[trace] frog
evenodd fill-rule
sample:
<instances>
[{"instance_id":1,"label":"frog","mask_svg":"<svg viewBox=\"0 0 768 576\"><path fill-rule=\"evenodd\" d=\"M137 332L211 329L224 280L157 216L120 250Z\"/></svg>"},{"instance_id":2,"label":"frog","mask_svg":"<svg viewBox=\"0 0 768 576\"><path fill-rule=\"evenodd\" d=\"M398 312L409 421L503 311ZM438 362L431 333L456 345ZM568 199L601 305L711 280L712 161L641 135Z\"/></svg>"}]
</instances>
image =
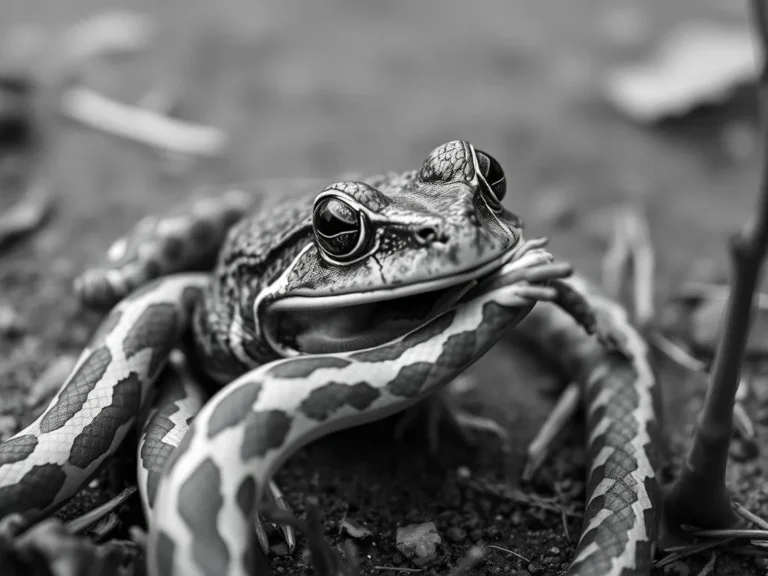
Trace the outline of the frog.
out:
<instances>
[{"instance_id":1,"label":"frog","mask_svg":"<svg viewBox=\"0 0 768 576\"><path fill-rule=\"evenodd\" d=\"M272 475L289 456L317 437L415 407L462 373L542 301L554 303L607 348L629 357L611 326L600 326L586 299L564 281L572 270L545 250L546 239L524 239L522 219L504 206L507 182L500 162L467 141L455 140L435 148L418 169L334 182L313 193L258 210L255 195L235 187L214 198L196 199L163 215L147 217L109 249L107 265L86 271L75 283L75 292L85 305L110 311L86 347L71 374L37 420L0 446L0 517L17 512L36 519L59 507L113 454L135 424L141 428L137 468L142 504L150 526L148 565L151 574L252 574L257 549L268 553L269 543L257 506L265 499L289 511ZM296 537L288 525L281 526L290 552Z\"/></svg>"}]
</instances>

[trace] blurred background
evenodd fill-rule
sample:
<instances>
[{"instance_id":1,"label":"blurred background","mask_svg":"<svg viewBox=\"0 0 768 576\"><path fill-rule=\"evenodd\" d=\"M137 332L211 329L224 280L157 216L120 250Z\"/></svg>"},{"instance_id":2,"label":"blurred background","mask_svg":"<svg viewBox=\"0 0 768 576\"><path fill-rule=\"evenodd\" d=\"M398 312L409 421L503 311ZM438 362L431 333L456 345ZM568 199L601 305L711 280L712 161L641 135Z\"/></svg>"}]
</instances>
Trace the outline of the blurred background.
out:
<instances>
[{"instance_id":1,"label":"blurred background","mask_svg":"<svg viewBox=\"0 0 768 576\"><path fill-rule=\"evenodd\" d=\"M0 419L0 436L7 437L32 417L22 415L28 384L57 356L76 353L86 341L98 317L80 310L72 294L71 281L88 265L96 264L110 244L144 215L172 207L202 187L263 178L320 177L330 182L343 172L373 173L418 168L432 149L448 140L465 139L499 159L508 177L506 205L525 219L528 236L550 235L553 252L596 281L613 224L613 209L628 203L647 215L657 260L656 293L660 298L686 279L722 280L727 270L726 237L743 223L754 205L760 166L754 85L755 56L746 1L690 0L500 0L256 1L252 0L107 2L90 0L0 0L0 40L38 45L30 69L51 85L43 111L50 145L46 171L53 210L43 226L0 254L0 377L6 409ZM285 471L281 481L297 507L307 487L308 470L333 470L345 497L400 518L423 506L421 519L439 511L429 503L443 475L420 461L417 452L370 450L370 445L347 434L346 455L335 456L328 442L307 450ZM75 85L133 107L153 102L178 119L217 128L227 138L226 151L203 160L166 153L83 125L60 113L61 96ZM148 41L128 54L99 60L71 77L55 80L62 39L79 22L114 8L146 15ZM505 427L516 430L518 467L526 445L551 407L552 397L530 392L551 377L524 358L511 365L507 354L495 350L477 378L492 385L515 379L517 394L505 408L486 407ZM505 526L538 559L555 545L555 566L567 564L569 545L556 516L541 515ZM679 376L664 392L676 415L670 445L681 454L702 392ZM761 504L766 497L758 490L760 462L733 471L744 494ZM402 473L430 477L400 499L390 493L400 473L386 462L411 468ZM8 210L19 197L10 192L0 197L0 208ZM735 574L757 569L750 563L729 568ZM582 474L578 456L565 467ZM495 463L498 454L490 453L477 462ZM384 492L366 491L381 480ZM331 517L340 510L325 502Z\"/></svg>"},{"instance_id":2,"label":"blurred background","mask_svg":"<svg viewBox=\"0 0 768 576\"><path fill-rule=\"evenodd\" d=\"M56 150L56 188L61 197L62 220L73 222L86 237L105 227L114 233L145 211L171 203L193 183L272 177L317 176L331 178L343 171L373 172L414 168L441 142L465 138L500 159L510 181L507 206L524 216L532 233L549 233L553 213L575 211L582 222L590 222L601 207L630 198L645 202L652 220L663 268L672 260L672 269L722 251L722 233L740 222L754 192L752 110L727 104L662 127L634 121L611 104L604 88L618 68L654 63L659 47L684 26L694 24L748 32L746 2L660 0L655 2L576 0L570 2L491 0L477 2L388 0L384 2L325 1L321 2L143 2L127 4L79 1L58 2L7 0L0 5L0 21L4 34L23 24L42 25L48 39L65 28L114 5L149 15L157 28L146 48L119 61L107 63L89 76L90 86L132 105L153 89L170 87L185 118L224 129L232 144L222 162L157 183L158 162L136 146L66 124L60 128L62 143ZM574 243L558 234L555 245L567 258L593 260L594 247ZM101 212L109 206L114 209L107 224Z\"/></svg>"}]
</instances>

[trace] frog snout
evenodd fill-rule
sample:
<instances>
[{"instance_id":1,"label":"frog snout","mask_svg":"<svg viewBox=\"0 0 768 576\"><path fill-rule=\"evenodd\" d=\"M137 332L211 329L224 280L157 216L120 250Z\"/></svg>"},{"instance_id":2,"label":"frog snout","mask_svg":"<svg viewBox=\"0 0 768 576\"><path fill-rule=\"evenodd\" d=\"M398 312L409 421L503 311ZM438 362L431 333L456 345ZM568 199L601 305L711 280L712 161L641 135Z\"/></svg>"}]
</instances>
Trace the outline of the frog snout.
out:
<instances>
[{"instance_id":1,"label":"frog snout","mask_svg":"<svg viewBox=\"0 0 768 576\"><path fill-rule=\"evenodd\" d=\"M414 237L419 244L426 245L430 245L434 243L447 243L448 237L445 226L438 222L432 222L419 225L413 229L413 233Z\"/></svg>"}]
</instances>

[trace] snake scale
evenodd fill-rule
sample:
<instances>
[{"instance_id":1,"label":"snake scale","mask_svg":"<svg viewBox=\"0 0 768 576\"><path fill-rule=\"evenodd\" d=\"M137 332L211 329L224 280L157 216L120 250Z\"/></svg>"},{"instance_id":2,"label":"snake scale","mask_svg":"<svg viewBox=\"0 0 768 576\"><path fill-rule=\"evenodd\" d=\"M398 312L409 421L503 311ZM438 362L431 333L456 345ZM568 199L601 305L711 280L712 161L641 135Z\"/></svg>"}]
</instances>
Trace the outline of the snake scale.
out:
<instances>
[{"instance_id":1,"label":"snake scale","mask_svg":"<svg viewBox=\"0 0 768 576\"><path fill-rule=\"evenodd\" d=\"M239 190L191 204L166 216L146 219L110 250L108 266L84 274L75 288L87 304L112 307L60 390L37 420L0 446L0 517L21 512L30 521L50 513L75 493L137 424L143 427L139 449L139 486L149 525L148 568L151 575L254 575L256 505L275 490L270 478L290 455L317 437L396 413L437 392L495 345L512 326L550 352L565 371L585 384L591 469L583 531L568 575L575 576L649 574L656 535L659 493L655 472L658 439L656 387L644 342L631 326L621 307L599 295L552 258L541 240L523 240L521 220L502 206L507 184L499 162L467 142L454 140L435 149L418 170L335 183L311 197L252 214L253 197ZM190 369L163 370L175 350L186 351ZM192 377L220 386L210 399ZM195 271L213 266L213 273Z\"/></svg>"}]
</instances>

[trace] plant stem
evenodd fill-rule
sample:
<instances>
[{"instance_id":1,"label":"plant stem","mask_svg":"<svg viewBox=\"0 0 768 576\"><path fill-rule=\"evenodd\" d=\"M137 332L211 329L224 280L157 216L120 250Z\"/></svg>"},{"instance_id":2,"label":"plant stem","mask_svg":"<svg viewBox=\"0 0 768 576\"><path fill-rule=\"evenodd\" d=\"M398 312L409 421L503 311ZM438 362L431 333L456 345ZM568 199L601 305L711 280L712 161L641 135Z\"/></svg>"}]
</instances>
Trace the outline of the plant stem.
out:
<instances>
[{"instance_id":1,"label":"plant stem","mask_svg":"<svg viewBox=\"0 0 768 576\"><path fill-rule=\"evenodd\" d=\"M761 182L756 211L739 234L731 238L730 245L733 285L729 294L724 323L720 336L703 408L699 416L693 442L680 475L665 498L666 527L674 531L683 523L705 528L718 528L733 525L737 520L730 503L730 497L724 482L733 423L733 412L743 359L754 310L754 297L768 246L768 104L768 70L765 64L768 44L768 19L764 0L752 0L751 4L763 59L758 88L763 154Z\"/></svg>"}]
</instances>

